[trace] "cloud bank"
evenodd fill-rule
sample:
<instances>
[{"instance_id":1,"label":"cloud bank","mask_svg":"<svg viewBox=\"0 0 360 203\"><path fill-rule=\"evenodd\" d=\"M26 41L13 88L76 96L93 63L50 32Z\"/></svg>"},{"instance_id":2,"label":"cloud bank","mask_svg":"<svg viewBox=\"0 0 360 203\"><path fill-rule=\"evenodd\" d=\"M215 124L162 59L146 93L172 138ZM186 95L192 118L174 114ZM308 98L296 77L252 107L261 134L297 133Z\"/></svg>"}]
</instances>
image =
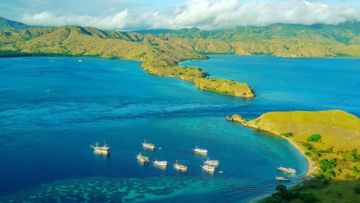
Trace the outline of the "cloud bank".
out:
<instances>
[{"instance_id":1,"label":"cloud bank","mask_svg":"<svg viewBox=\"0 0 360 203\"><path fill-rule=\"evenodd\" d=\"M329 4L306 0L290 0L279 2L268 2L257 0L252 1L232 0L190 0L185 3L177 6L171 10L167 11L155 11L140 13L126 9L121 10L111 15L105 16L75 15L65 16L57 15L49 11L32 14L24 14L22 18L22 22L32 25L45 25L50 26L71 25L92 26L103 29L116 30L151 29L162 28L177 29L187 27L198 27L204 29L211 29L228 28L243 25L252 25L263 26L275 23L310 24L322 23L329 24L336 24L348 21L360 21L360 8L337 4Z\"/></svg>"}]
</instances>

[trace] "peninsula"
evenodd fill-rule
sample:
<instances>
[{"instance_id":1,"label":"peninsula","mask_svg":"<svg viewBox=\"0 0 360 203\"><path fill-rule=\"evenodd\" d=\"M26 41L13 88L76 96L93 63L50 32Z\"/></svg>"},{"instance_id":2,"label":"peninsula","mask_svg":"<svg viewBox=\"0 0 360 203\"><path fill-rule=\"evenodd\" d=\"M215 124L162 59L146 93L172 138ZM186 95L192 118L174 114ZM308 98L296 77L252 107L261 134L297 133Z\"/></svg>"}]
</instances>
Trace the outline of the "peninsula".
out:
<instances>
[{"instance_id":1,"label":"peninsula","mask_svg":"<svg viewBox=\"0 0 360 203\"><path fill-rule=\"evenodd\" d=\"M343 200L341 195L347 195L347 201L356 200L358 197L355 190L360 181L360 119L353 115L343 111L335 110L327 111L314 111L316 112L304 111L276 112L268 112L253 120L248 121L237 114L227 118L228 120L239 123L247 127L258 130L285 138L298 148L307 158L309 162L309 175L317 177L306 182L292 189L297 192L311 192L315 197L324 202L328 202L336 200L340 202ZM342 194L336 195L326 194L329 189ZM310 185L318 184L319 179L321 179L319 187L307 187ZM324 179L326 184L322 184Z\"/></svg>"},{"instance_id":2,"label":"peninsula","mask_svg":"<svg viewBox=\"0 0 360 203\"><path fill-rule=\"evenodd\" d=\"M206 59L208 54L268 55L283 57L360 57L360 22L349 22L336 25L317 24L313 25L298 25L276 24L261 27L251 26L209 31L195 28L188 28L177 30L165 30L157 33L150 31L128 32L102 30L92 27L71 26L47 27L31 26L0 17L0 57L21 56L83 56L132 60L141 62L141 67L150 74L158 76L173 77L192 82L197 88L218 93L245 98L252 98L256 95L247 83L217 78L211 78L208 73L197 67L186 67L178 65L182 61L196 59ZM301 150L309 160L312 167L309 172L317 178L306 181L290 190L278 188L279 192L268 198L272 203L277 200L290 201L298 199L322 200L324 202L343 202L345 195L348 202L355 202L359 199L360 189L360 162L359 148L360 138L360 122L358 117L342 111L332 111L310 112L296 111L298 112L272 112L266 113L255 120L247 121L238 114L227 119L238 122L246 126L286 138Z\"/></svg>"},{"instance_id":3,"label":"peninsula","mask_svg":"<svg viewBox=\"0 0 360 203\"><path fill-rule=\"evenodd\" d=\"M230 29L208 31L195 28L188 28L177 30L166 30L159 32L144 31L134 32L110 31L101 30L93 27L70 26L52 27L40 27L32 26L0 17L0 56L84 56L133 60L141 62L141 67L150 74L169 77L173 77L193 82L198 79L195 85L204 90L241 97L250 98L255 96L250 86L241 82L233 81L209 79L209 74L198 67L184 67L177 64L182 61L192 59L206 59L208 54L271 55L283 57L334 57L339 56L360 57L360 23L350 22L337 25L327 25L323 24L313 25L295 25L277 24L261 27L238 27Z\"/></svg>"}]
</instances>

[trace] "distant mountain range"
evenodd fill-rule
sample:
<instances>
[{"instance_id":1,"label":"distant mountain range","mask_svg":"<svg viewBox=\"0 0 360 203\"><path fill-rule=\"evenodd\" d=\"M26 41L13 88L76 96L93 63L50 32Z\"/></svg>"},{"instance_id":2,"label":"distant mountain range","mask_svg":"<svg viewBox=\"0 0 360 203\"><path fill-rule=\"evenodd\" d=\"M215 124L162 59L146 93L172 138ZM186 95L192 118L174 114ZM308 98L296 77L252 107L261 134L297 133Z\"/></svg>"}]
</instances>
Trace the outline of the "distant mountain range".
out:
<instances>
[{"instance_id":1,"label":"distant mountain range","mask_svg":"<svg viewBox=\"0 0 360 203\"><path fill-rule=\"evenodd\" d=\"M197 28L188 28L177 30L160 29L156 30L145 30L134 32L106 31L91 27L71 26L49 27L34 27L18 22L0 18L0 55L4 56L15 55L58 55L81 56L92 56L108 58L121 58L143 62L142 67L152 74L184 78L191 80L203 74L199 69L183 69L176 65L181 61L189 59L201 59L206 58L206 54L214 54L221 53L228 54L251 55L259 54L264 55L271 55L283 57L335 57L339 56L360 57L360 22L350 22L337 25L327 25L323 24L311 25L300 25L278 24L262 27L251 26L217 30L201 30Z\"/></svg>"},{"instance_id":2,"label":"distant mountain range","mask_svg":"<svg viewBox=\"0 0 360 203\"><path fill-rule=\"evenodd\" d=\"M6 19L7 18L0 17L0 31L7 30L25 29L26 29L30 27L31 26L26 25L26 24L19 22Z\"/></svg>"}]
</instances>

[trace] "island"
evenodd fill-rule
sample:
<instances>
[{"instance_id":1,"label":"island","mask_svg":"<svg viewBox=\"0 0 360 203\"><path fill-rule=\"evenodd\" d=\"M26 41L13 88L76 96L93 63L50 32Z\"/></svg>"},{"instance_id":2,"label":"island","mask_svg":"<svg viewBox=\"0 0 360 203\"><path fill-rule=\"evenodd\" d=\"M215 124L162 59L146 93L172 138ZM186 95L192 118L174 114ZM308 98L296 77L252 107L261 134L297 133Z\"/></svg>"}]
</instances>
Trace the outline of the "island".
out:
<instances>
[{"instance_id":1,"label":"island","mask_svg":"<svg viewBox=\"0 0 360 203\"><path fill-rule=\"evenodd\" d=\"M208 78L198 78L194 80L194 83L196 87L203 90L210 91L222 94L230 95L235 96L247 98L251 98L255 97L255 95L249 85L245 83L236 82L236 81L222 79Z\"/></svg>"},{"instance_id":2,"label":"island","mask_svg":"<svg viewBox=\"0 0 360 203\"><path fill-rule=\"evenodd\" d=\"M279 192L264 201L273 202L277 198L286 198L282 200L288 200L301 199L300 194L311 194L309 198L313 198L325 202L343 202L346 195L346 202L355 202L359 199L360 187L360 119L354 115L338 110L328 110L326 111L300 111L278 112L268 112L253 120L247 120L240 115L236 114L225 118L228 120L263 132L282 137L286 139L304 154L309 163L308 175L313 177L296 186L289 191L283 188L277 188ZM285 191L292 197L284 197ZM337 191L331 194L327 191Z\"/></svg>"},{"instance_id":3,"label":"island","mask_svg":"<svg viewBox=\"0 0 360 203\"><path fill-rule=\"evenodd\" d=\"M50 27L32 26L0 17L0 57L21 56L85 56L139 61L143 69L153 75L178 78L192 82L196 80L195 86L205 90L239 97L250 98L255 96L252 91L246 90L244 95L243 90L237 91L239 89L252 89L240 81L217 80L208 78L209 74L198 67L184 67L179 65L181 61L196 59L206 59L209 54L267 55L283 57L334 57L339 56L360 57L360 42L358 36L359 22L349 22L336 25L330 25L320 24L316 26L306 25L296 25L278 24L257 27L252 26L238 27L233 29L215 30L201 30L197 28L188 28L176 30L166 30L154 33L150 31L130 32L101 30L93 27L71 26Z\"/></svg>"},{"instance_id":4,"label":"island","mask_svg":"<svg viewBox=\"0 0 360 203\"><path fill-rule=\"evenodd\" d=\"M148 31L134 32L112 31L101 30L93 27L71 26L49 27L31 26L0 17L0 57L35 56L61 56L94 57L131 60L140 62L143 69L151 75L177 78L194 83L197 88L222 94L252 99L255 95L251 87L246 83L217 78L210 78L207 72L198 67L185 67L178 64L183 61L207 59L209 54L267 55L283 57L360 57L359 22L348 22L335 25L318 24L314 25L297 25L277 24L266 26L249 26L218 30L201 30L197 28L188 28L176 30L167 30L155 33ZM314 202L318 200L325 202L344 202L344 197L349 202L355 202L359 199L360 189L359 176L360 172L359 133L359 119L355 116L342 111L330 111L310 112L299 111L295 112L273 112L267 113L254 120L248 121L239 115L229 116L227 120L239 123L249 127L283 137L292 143L308 157L310 167L309 174L316 177L304 181L299 185L289 190L283 187L276 188L278 192L266 199L272 202L290 201L300 199L306 202Z\"/></svg>"}]
</instances>

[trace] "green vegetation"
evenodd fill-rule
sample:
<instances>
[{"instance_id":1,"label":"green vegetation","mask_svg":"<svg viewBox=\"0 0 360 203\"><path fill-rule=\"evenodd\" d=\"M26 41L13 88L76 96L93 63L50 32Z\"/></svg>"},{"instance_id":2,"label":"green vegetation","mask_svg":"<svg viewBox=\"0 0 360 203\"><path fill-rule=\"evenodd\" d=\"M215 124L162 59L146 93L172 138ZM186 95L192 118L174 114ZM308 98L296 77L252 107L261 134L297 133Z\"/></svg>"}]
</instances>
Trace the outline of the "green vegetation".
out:
<instances>
[{"instance_id":1,"label":"green vegetation","mask_svg":"<svg viewBox=\"0 0 360 203\"><path fill-rule=\"evenodd\" d=\"M142 34L134 32L105 31L90 27L71 26L53 27L33 27L20 23L0 18L0 56L89 56L107 58L117 58L140 61L143 69L149 73L160 76L173 77L193 82L198 88L219 93L248 98L255 96L248 84L229 80L208 78L208 74L197 67L186 67L178 66L179 62L191 59L207 59L204 54L215 53L237 54L242 55L259 54L286 57L334 57L339 56L360 57L360 23L347 23L336 25L285 25L279 24L263 27L238 27L233 29L206 31L195 28L161 32L157 34ZM306 181L302 184L289 190L283 187L278 187L278 193L274 194L270 202L294 201L313 202L318 200L324 202L344 201L355 202L359 199L358 189L360 174L359 156L357 152L360 147L360 119L353 115L340 111L323 111L319 112L273 112L267 113L258 118L248 122L239 115L234 115L228 119L259 130L270 132L277 135L286 137L300 147L311 160L314 166L310 172L318 177Z\"/></svg>"},{"instance_id":2,"label":"green vegetation","mask_svg":"<svg viewBox=\"0 0 360 203\"><path fill-rule=\"evenodd\" d=\"M263 202L267 203L288 202L297 200L300 201L307 203L313 203L318 202L318 199L314 194L306 192L300 192L297 190L289 190L283 185L278 185L276 188L277 193L272 194L272 196L265 199Z\"/></svg>"},{"instance_id":3,"label":"green vegetation","mask_svg":"<svg viewBox=\"0 0 360 203\"><path fill-rule=\"evenodd\" d=\"M178 66L179 62L190 59L206 59L207 56L200 54L198 49L193 48L198 46L213 50L216 53L222 52L223 46L228 46L212 40L207 40L199 42L195 40L190 40L174 36L167 36L148 34L143 35L139 33L131 32L104 31L91 27L70 26L54 27L34 27L26 26L22 27L20 23L16 24L16 22L7 20L2 23L0 18L0 24L5 25L0 28L0 56L6 57L13 56L29 56L88 56L108 58L114 59L119 58L138 61L142 62L141 67L146 71L151 74L159 76L174 77L193 82L195 79L206 78L209 74L196 67L186 67ZM246 85L234 81L231 88L224 91L214 91L234 96L250 98L248 94L239 93L239 87ZM218 85L218 81L208 79L207 84L214 82L211 86ZM224 80L225 85L230 84ZM206 90L212 91L212 88Z\"/></svg>"},{"instance_id":4,"label":"green vegetation","mask_svg":"<svg viewBox=\"0 0 360 203\"><path fill-rule=\"evenodd\" d=\"M273 195L262 200L259 202L274 203L296 202L298 203L329 202L344 202L346 203L357 202L360 195L360 180L347 181L341 180L335 180L322 176L318 176L313 178L305 180L300 184L292 188L288 189L284 186L276 186L276 191Z\"/></svg>"},{"instance_id":5,"label":"green vegetation","mask_svg":"<svg viewBox=\"0 0 360 203\"><path fill-rule=\"evenodd\" d=\"M287 137L292 137L293 135L293 133L291 132L285 132L287 133L283 133L282 136Z\"/></svg>"},{"instance_id":6,"label":"green vegetation","mask_svg":"<svg viewBox=\"0 0 360 203\"><path fill-rule=\"evenodd\" d=\"M317 142L321 139L321 135L319 134L313 134L309 136L307 140L311 142Z\"/></svg>"},{"instance_id":7,"label":"green vegetation","mask_svg":"<svg viewBox=\"0 0 360 203\"><path fill-rule=\"evenodd\" d=\"M312 168L310 170L311 174L316 177L305 181L301 184L284 192L277 192L273 196L266 199L267 202L301 202L314 201L313 197L322 202L354 202L359 198L355 191L355 184L359 184L360 180L360 159L358 153L360 146L360 118L345 112L336 110L328 111L308 112L304 111L284 112L272 112L266 113L255 119L250 121L242 120L243 125L259 130L269 132L275 135L286 137L297 145L311 161Z\"/></svg>"},{"instance_id":8,"label":"green vegetation","mask_svg":"<svg viewBox=\"0 0 360 203\"><path fill-rule=\"evenodd\" d=\"M358 185L356 185L354 189L355 193L359 195L360 195L360 184Z\"/></svg>"},{"instance_id":9,"label":"green vegetation","mask_svg":"<svg viewBox=\"0 0 360 203\"><path fill-rule=\"evenodd\" d=\"M277 24L263 27L239 27L231 29L207 31L195 28L175 30L166 30L144 34L133 32L105 31L90 27L71 26L53 27L32 27L21 23L0 18L0 56L9 56L32 55L41 56L45 55L58 56L90 56L108 58L119 58L143 62L141 66L149 73L160 76L173 77L189 81L197 80L196 86L205 90L247 98L251 98L255 96L247 85L233 81L206 78L209 74L196 67L186 67L178 66L179 62L190 59L206 59L205 54L213 53L238 54L244 55L257 54L271 55L285 57L310 57L343 56L356 57L360 56L360 23L346 23L338 25L318 25L314 26Z\"/></svg>"}]
</instances>

